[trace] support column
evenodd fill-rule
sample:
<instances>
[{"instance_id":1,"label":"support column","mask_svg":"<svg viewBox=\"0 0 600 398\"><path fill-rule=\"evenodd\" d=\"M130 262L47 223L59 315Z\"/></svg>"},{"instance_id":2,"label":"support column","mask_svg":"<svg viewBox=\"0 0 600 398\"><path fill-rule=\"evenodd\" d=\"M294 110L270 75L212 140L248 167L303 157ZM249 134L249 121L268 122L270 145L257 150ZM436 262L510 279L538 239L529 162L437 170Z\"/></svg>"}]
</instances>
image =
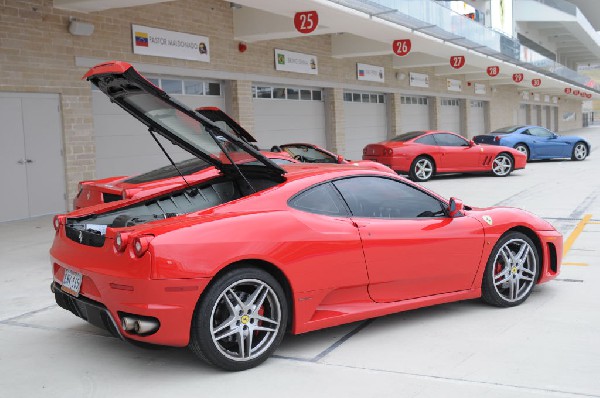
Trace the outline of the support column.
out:
<instances>
[{"instance_id":1,"label":"support column","mask_svg":"<svg viewBox=\"0 0 600 398\"><path fill-rule=\"evenodd\" d=\"M386 95L387 106L388 124L387 138L390 139L402 133L401 128L401 93L391 93Z\"/></svg>"},{"instance_id":2,"label":"support column","mask_svg":"<svg viewBox=\"0 0 600 398\"><path fill-rule=\"evenodd\" d=\"M472 112L471 101L466 99L459 99L459 107L460 129L459 134L468 139L473 136L474 132L470 131L469 121L471 117Z\"/></svg>"},{"instance_id":3,"label":"support column","mask_svg":"<svg viewBox=\"0 0 600 398\"><path fill-rule=\"evenodd\" d=\"M441 98L438 96L432 96L428 98L429 105L430 127L431 130L436 130L438 129L441 110Z\"/></svg>"},{"instance_id":4,"label":"support column","mask_svg":"<svg viewBox=\"0 0 600 398\"><path fill-rule=\"evenodd\" d=\"M325 118L326 135L327 149L332 152L344 155L345 153L345 121L344 112L343 89L339 88L324 88Z\"/></svg>"},{"instance_id":5,"label":"support column","mask_svg":"<svg viewBox=\"0 0 600 398\"><path fill-rule=\"evenodd\" d=\"M225 85L226 89L226 101L227 107L226 112L243 127L252 134L254 129L254 112L252 94L252 81L238 80L236 81L227 81Z\"/></svg>"}]
</instances>

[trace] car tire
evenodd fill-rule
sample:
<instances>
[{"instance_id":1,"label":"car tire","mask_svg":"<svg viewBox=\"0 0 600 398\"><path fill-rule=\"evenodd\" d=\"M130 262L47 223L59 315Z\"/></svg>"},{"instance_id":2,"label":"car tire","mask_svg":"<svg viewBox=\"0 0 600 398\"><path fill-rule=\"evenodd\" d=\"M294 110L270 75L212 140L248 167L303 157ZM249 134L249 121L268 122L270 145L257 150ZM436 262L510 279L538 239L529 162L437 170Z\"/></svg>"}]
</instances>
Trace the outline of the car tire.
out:
<instances>
[{"instance_id":1,"label":"car tire","mask_svg":"<svg viewBox=\"0 0 600 398\"><path fill-rule=\"evenodd\" d=\"M538 279L541 264L537 248L531 239L521 232L512 231L504 235L498 240L489 257L483 277L482 284L482 299L489 304L500 307L511 307L519 305L529 297Z\"/></svg>"},{"instance_id":2,"label":"car tire","mask_svg":"<svg viewBox=\"0 0 600 398\"><path fill-rule=\"evenodd\" d=\"M288 304L282 287L272 275L261 269L244 266L225 273L212 282L202 295L197 305L193 316L189 348L201 359L208 363L229 371L239 371L253 368L266 360L279 345L286 331L288 314Z\"/></svg>"},{"instance_id":3,"label":"car tire","mask_svg":"<svg viewBox=\"0 0 600 398\"><path fill-rule=\"evenodd\" d=\"M587 146L584 142L580 141L574 145L572 152L571 159L575 161L581 161L585 159L588 155L589 151Z\"/></svg>"},{"instance_id":4,"label":"car tire","mask_svg":"<svg viewBox=\"0 0 600 398\"><path fill-rule=\"evenodd\" d=\"M530 156L529 151L529 149L527 145L523 143L519 143L515 145L514 148L515 149L520 152L525 154L527 158L528 161Z\"/></svg>"},{"instance_id":5,"label":"car tire","mask_svg":"<svg viewBox=\"0 0 600 398\"><path fill-rule=\"evenodd\" d=\"M417 182L423 182L429 180L435 173L435 163L430 157L426 156L418 156L412 163L410 167L409 174L410 179Z\"/></svg>"},{"instance_id":6,"label":"car tire","mask_svg":"<svg viewBox=\"0 0 600 398\"><path fill-rule=\"evenodd\" d=\"M496 156L492 162L492 172L495 176L500 177L505 177L511 174L514 169L514 161L512 157L508 154L503 152Z\"/></svg>"}]
</instances>

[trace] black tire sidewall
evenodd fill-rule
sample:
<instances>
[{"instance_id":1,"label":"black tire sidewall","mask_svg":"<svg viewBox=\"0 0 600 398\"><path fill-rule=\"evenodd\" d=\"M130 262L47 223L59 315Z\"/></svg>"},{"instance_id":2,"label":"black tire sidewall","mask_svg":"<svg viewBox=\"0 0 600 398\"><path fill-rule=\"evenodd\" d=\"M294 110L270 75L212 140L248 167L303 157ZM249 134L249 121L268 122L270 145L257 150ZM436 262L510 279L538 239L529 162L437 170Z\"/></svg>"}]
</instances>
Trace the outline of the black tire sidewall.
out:
<instances>
[{"instance_id":1,"label":"black tire sidewall","mask_svg":"<svg viewBox=\"0 0 600 398\"><path fill-rule=\"evenodd\" d=\"M541 266L542 266L540 259L539 250L532 240L526 235L520 232L515 231L511 231L504 234L495 244L486 264L486 268L483 275L482 284L482 299L489 304L501 307L513 307L521 304L530 296L539 278ZM524 297L517 301L513 302L508 301L498 294L494 285L494 276L493 271L494 265L494 261L500 249L504 244L513 239L521 239L528 243L533 250L536 261L536 272L534 278L534 285Z\"/></svg>"},{"instance_id":2,"label":"black tire sidewall","mask_svg":"<svg viewBox=\"0 0 600 398\"><path fill-rule=\"evenodd\" d=\"M194 312L190 334L190 349L202 359L216 366L229 371L239 371L252 368L264 362L277 348L281 342L286 331L288 320L288 303L283 289L277 280L269 273L261 269L253 267L242 267L233 270L222 275L209 285L201 297ZM215 302L226 288L235 282L244 279L256 279L268 284L275 293L279 301L281 313L281 319L279 331L269 348L258 357L247 361L236 361L224 356L213 343L210 331L210 319Z\"/></svg>"}]
</instances>

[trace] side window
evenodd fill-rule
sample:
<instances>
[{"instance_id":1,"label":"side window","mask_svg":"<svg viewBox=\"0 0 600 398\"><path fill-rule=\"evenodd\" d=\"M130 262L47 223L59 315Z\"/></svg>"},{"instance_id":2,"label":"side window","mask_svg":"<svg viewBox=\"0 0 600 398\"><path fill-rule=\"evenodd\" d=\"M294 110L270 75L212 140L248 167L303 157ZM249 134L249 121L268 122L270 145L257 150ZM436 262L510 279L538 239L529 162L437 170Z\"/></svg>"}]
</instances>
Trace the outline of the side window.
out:
<instances>
[{"instance_id":1,"label":"side window","mask_svg":"<svg viewBox=\"0 0 600 398\"><path fill-rule=\"evenodd\" d=\"M348 216L347 211L339 196L330 183L325 183L306 190L298 194L291 199L288 204L293 208L307 212L333 216Z\"/></svg>"},{"instance_id":2,"label":"side window","mask_svg":"<svg viewBox=\"0 0 600 398\"><path fill-rule=\"evenodd\" d=\"M296 159L302 162L313 163L337 163L336 159L330 155L308 146L281 146L282 150L283 149Z\"/></svg>"},{"instance_id":3,"label":"side window","mask_svg":"<svg viewBox=\"0 0 600 398\"><path fill-rule=\"evenodd\" d=\"M439 133L434 135L438 145L443 146L452 146L456 147L461 146L469 146L468 141L461 137L451 134L443 133Z\"/></svg>"},{"instance_id":4,"label":"side window","mask_svg":"<svg viewBox=\"0 0 600 398\"><path fill-rule=\"evenodd\" d=\"M425 145L437 145L436 141L433 136L434 135L426 135L415 140L414 142L417 143Z\"/></svg>"},{"instance_id":5,"label":"side window","mask_svg":"<svg viewBox=\"0 0 600 398\"><path fill-rule=\"evenodd\" d=\"M553 134L553 133L543 128L537 127L533 127L529 129L530 133L535 136L544 138L548 138L554 135Z\"/></svg>"},{"instance_id":6,"label":"side window","mask_svg":"<svg viewBox=\"0 0 600 398\"><path fill-rule=\"evenodd\" d=\"M445 212L441 202L422 191L396 180L379 177L364 176L350 178L334 181L335 187L339 190L354 216L359 217L397 219L427 217L445 217Z\"/></svg>"}]
</instances>

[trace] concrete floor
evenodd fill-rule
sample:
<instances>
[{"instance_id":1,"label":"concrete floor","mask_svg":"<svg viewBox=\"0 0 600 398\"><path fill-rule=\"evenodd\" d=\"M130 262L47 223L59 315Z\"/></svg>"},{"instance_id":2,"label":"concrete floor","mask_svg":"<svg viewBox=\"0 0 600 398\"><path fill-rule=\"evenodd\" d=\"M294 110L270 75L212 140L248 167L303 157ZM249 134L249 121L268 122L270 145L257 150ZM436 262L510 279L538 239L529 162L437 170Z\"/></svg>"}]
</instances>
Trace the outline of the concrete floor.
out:
<instances>
[{"instance_id":1,"label":"concrete floor","mask_svg":"<svg viewBox=\"0 0 600 398\"><path fill-rule=\"evenodd\" d=\"M493 308L474 300L412 311L297 336L287 336L275 357L255 369L239 373L225 373L205 365L184 349L143 350L113 338L56 306L49 288L51 276L47 253L54 235L50 217L0 224L0 396L23 397L159 397L170 396L211 397L233 395L252 397L290 396L441 397L600 397L600 130L599 126L572 132L589 138L593 148L591 157L583 162L559 161L532 162L506 179L487 176L444 176L423 184L445 196L455 196L474 206L503 205L521 207L545 218L568 238L579 224L583 228L565 257L563 270L558 280L539 286L525 304L511 309ZM587 213L593 216L584 226L580 221Z\"/></svg>"}]
</instances>

